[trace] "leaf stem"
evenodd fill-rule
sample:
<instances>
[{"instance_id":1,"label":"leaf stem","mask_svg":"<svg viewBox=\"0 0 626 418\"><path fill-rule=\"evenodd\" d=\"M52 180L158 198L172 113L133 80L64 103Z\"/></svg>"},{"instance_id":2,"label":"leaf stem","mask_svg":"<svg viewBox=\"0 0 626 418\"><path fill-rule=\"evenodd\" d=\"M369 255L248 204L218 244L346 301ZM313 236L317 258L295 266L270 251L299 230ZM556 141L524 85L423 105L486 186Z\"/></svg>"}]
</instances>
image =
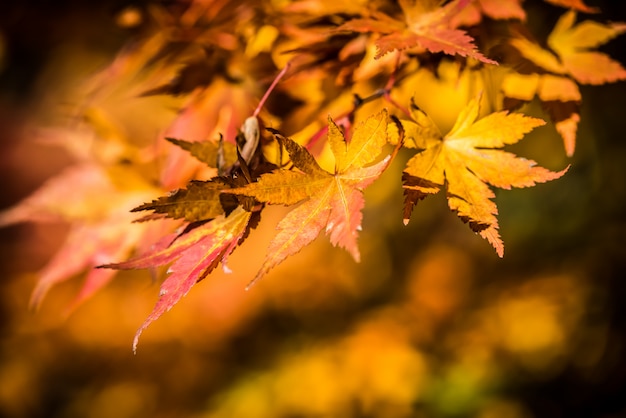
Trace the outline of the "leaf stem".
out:
<instances>
[{"instance_id":1,"label":"leaf stem","mask_svg":"<svg viewBox=\"0 0 626 418\"><path fill-rule=\"evenodd\" d=\"M292 61L288 61L284 67L275 78L261 99L252 116L257 117L265 103L267 99L275 87L290 67Z\"/></svg>"}]
</instances>

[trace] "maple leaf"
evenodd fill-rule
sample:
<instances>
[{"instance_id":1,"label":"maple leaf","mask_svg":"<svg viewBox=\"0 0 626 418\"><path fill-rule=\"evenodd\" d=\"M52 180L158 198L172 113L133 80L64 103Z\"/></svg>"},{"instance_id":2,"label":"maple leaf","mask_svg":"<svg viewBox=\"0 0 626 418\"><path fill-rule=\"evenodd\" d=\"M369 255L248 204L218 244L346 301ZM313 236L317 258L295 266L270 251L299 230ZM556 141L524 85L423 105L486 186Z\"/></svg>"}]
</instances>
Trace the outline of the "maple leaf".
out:
<instances>
[{"instance_id":1,"label":"maple leaf","mask_svg":"<svg viewBox=\"0 0 626 418\"><path fill-rule=\"evenodd\" d=\"M580 120L580 106L582 98L579 88L575 81L567 77L549 74L520 74L513 72L504 77L501 87L504 97L504 108L513 109L520 103L527 102L537 96L553 122L557 131L563 139L566 155L571 157L575 152L577 125Z\"/></svg>"},{"instance_id":2,"label":"maple leaf","mask_svg":"<svg viewBox=\"0 0 626 418\"><path fill-rule=\"evenodd\" d=\"M220 215L224 214L225 210L220 199L220 191L231 186L224 179L214 178L209 181L191 181L188 185L186 189L177 189L164 196L158 198L149 203L145 203L133 209L132 212L151 210L156 214L161 214L168 218L177 219L183 218L188 222L194 222L212 219ZM153 215L148 215L147 217L140 219L140 221L158 219Z\"/></svg>"},{"instance_id":3,"label":"maple leaf","mask_svg":"<svg viewBox=\"0 0 626 418\"><path fill-rule=\"evenodd\" d=\"M451 26L451 19L468 4L470 0L455 0L441 7L437 2L425 2L406 0L399 2L403 12L404 21L398 20L380 12L374 11L371 18L359 18L351 20L339 26L337 30L365 33L374 32L382 35L376 42L378 52L375 58L379 58L392 51L413 48L422 48L434 53L441 52L450 55L459 55L465 57L470 57L489 64L497 64L497 62L486 57L478 51L473 42L473 38L464 31Z\"/></svg>"},{"instance_id":4,"label":"maple leaf","mask_svg":"<svg viewBox=\"0 0 626 418\"><path fill-rule=\"evenodd\" d=\"M225 167L229 167L237 161L237 155L236 146L232 143L221 140L219 142L209 141L203 141L191 142L174 138L166 138L166 140L188 152L198 160L209 167L218 168L220 164L224 164ZM220 152L220 145L222 149ZM223 161L219 162L221 158Z\"/></svg>"},{"instance_id":5,"label":"maple leaf","mask_svg":"<svg viewBox=\"0 0 626 418\"><path fill-rule=\"evenodd\" d=\"M289 138L282 136L281 140L296 170L283 170L262 175L258 182L224 192L254 197L258 201L274 204L291 205L303 202L283 218L277 226L278 233L269 245L268 255L251 285L287 257L296 253L315 239L324 228L332 244L346 249L356 261L360 260L357 238L361 225L364 202L362 191L381 175L390 162L392 155L373 165L369 166L387 143L388 116L385 109L359 124L348 143L341 130L329 116L328 140L335 158L335 172L331 173L321 168L310 152Z\"/></svg>"},{"instance_id":6,"label":"maple leaf","mask_svg":"<svg viewBox=\"0 0 626 418\"><path fill-rule=\"evenodd\" d=\"M445 184L449 207L476 232L489 241L499 256L503 257L504 247L498 232L497 207L491 199L496 196L488 185L506 189L513 187L530 187L537 183L559 178L566 172L567 168L559 172L553 172L539 166L533 161L517 157L513 154L500 150L493 149L518 142L524 135L533 129L544 124L543 120L504 111L490 114L478 120L480 96L468 104L459 115L455 124L449 133L443 136L432 120L414 104L411 109L413 120L403 121L407 142L412 137L415 147L423 150L409 160L403 174L403 186L405 190L405 223L407 223L414 205L428 195L437 193Z\"/></svg>"},{"instance_id":7,"label":"maple leaf","mask_svg":"<svg viewBox=\"0 0 626 418\"><path fill-rule=\"evenodd\" d=\"M91 270L97 265L128 256L137 243L157 227L149 225L128 225L134 219L127 209L155 195L156 189L143 182L126 168L118 167L118 172L112 167L107 170L92 164L82 164L67 169L48 181L30 196L11 208L0 213L0 227L21 222L70 222L70 230L64 243L54 256L38 274L39 279L31 297L31 305L38 306L52 287L85 270L89 271L80 292L72 303L70 310L99 290L113 277L114 272ZM126 183L126 189L120 189L115 183L115 177L123 177Z\"/></svg>"},{"instance_id":8,"label":"maple leaf","mask_svg":"<svg viewBox=\"0 0 626 418\"><path fill-rule=\"evenodd\" d=\"M162 284L160 290L159 298L153 310L135 334L132 350L136 351L139 338L143 331L163 314L171 309L182 297L186 295L195 284L206 277L220 262L225 266L228 257L245 237L249 229L252 212L246 211L240 206L227 215L221 215L210 221L194 227L189 227L179 234L171 234L158 241L151 250L135 258L125 262L105 265L99 267L115 269L138 269L151 268L172 263L168 270L168 276Z\"/></svg>"},{"instance_id":9,"label":"maple leaf","mask_svg":"<svg viewBox=\"0 0 626 418\"><path fill-rule=\"evenodd\" d=\"M216 167L216 161L208 161L209 155L208 151L205 155L200 154L200 150L197 146L185 148L181 142L174 142L171 138L191 138L203 144L213 142L204 140L208 138L218 137L218 131L223 133L225 138L224 142L225 152L232 156L232 151L239 127L243 124L250 109L250 103L255 100L255 96L251 93L252 89L245 85L231 84L218 77L212 84L204 89L196 89L190 96L186 104L177 117L164 133L170 142L180 146L174 147L168 147L165 165L161 173L161 183L165 189L172 189L183 186L192 178L198 178L198 171ZM189 151L197 160L189 157ZM209 163L206 165L201 162Z\"/></svg>"},{"instance_id":10,"label":"maple leaf","mask_svg":"<svg viewBox=\"0 0 626 418\"><path fill-rule=\"evenodd\" d=\"M511 58L512 64L519 68L532 68L532 71L523 70L524 74L510 73L503 79L502 92L508 100L528 101L537 95L555 123L555 127L563 139L567 155L572 157L575 147L577 126L580 119L579 108L581 101L581 94L576 83L597 85L626 79L626 70L618 63L605 54L591 50L626 31L626 23L614 23L606 25L591 21L585 21L575 25L576 12L570 10L561 16L547 40L549 50L543 48L529 39L519 36L513 38L508 42L520 56Z\"/></svg>"},{"instance_id":11,"label":"maple leaf","mask_svg":"<svg viewBox=\"0 0 626 418\"><path fill-rule=\"evenodd\" d=\"M510 43L514 48L518 49L523 56L545 70L554 74L569 75L582 84L588 84L597 85L626 79L626 70L618 63L605 54L591 49L599 46L626 31L626 23L613 23L605 25L594 21L584 21L575 25L576 17L576 11L570 10L562 15L557 22L547 41L550 51L542 48L528 39L520 37L513 38Z\"/></svg>"}]
</instances>

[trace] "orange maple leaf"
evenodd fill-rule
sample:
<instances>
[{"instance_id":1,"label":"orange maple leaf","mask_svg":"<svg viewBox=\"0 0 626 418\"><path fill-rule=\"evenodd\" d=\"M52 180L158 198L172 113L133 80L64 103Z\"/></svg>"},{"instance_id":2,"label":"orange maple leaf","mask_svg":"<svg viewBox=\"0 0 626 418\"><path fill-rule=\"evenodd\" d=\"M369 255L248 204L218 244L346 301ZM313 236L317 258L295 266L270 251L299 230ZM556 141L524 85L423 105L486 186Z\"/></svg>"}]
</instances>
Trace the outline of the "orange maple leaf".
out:
<instances>
[{"instance_id":1,"label":"orange maple leaf","mask_svg":"<svg viewBox=\"0 0 626 418\"><path fill-rule=\"evenodd\" d=\"M530 40L520 36L511 39L509 43L526 60L538 67L535 73L529 75L512 73L504 78L502 88L505 97L523 101L531 100L536 94L548 110L557 130L563 139L567 155L572 157L575 147L577 126L580 119L578 107L581 101L581 94L576 83L598 85L626 79L626 69L603 53L590 50L607 42L611 39L626 31L626 23L613 23L605 25L592 21L585 21L575 25L576 12L569 10L559 19L547 40L549 50L543 48Z\"/></svg>"},{"instance_id":2,"label":"orange maple leaf","mask_svg":"<svg viewBox=\"0 0 626 418\"><path fill-rule=\"evenodd\" d=\"M626 70L618 63L605 54L591 49L599 46L626 31L626 23L611 23L606 25L592 21L585 21L575 24L576 18L576 12L571 10L563 14L548 37L547 41L550 51L542 48L538 45L522 37L513 38L510 42L525 58L551 73L570 76L580 83L597 85L626 79Z\"/></svg>"},{"instance_id":3,"label":"orange maple leaf","mask_svg":"<svg viewBox=\"0 0 626 418\"><path fill-rule=\"evenodd\" d=\"M259 279L287 257L296 253L315 239L323 228L329 236L332 244L346 249L356 261L360 260L357 238L361 225L364 202L362 191L381 175L388 165L393 154L373 165L365 167L379 155L382 147L388 143L387 136L388 116L385 109L358 125L348 143L341 130L329 116L328 140L335 158L335 172L331 173L321 168L309 151L289 138L280 137L293 164L297 170L283 170L262 175L258 182L249 184L244 187L222 191L253 197L259 201L274 204L291 205L303 202L293 210L277 225L278 232L270 244L267 257L252 283Z\"/></svg>"},{"instance_id":4,"label":"orange maple leaf","mask_svg":"<svg viewBox=\"0 0 626 418\"><path fill-rule=\"evenodd\" d=\"M504 247L498 232L497 207L491 199L496 196L488 185L506 189L513 187L527 187L560 177L567 171L553 172L539 166L533 161L517 157L513 154L500 150L491 149L518 142L524 135L536 127L545 124L543 120L504 111L490 114L478 121L480 96L470 102L459 115L455 124L449 133L443 136L432 120L414 105L411 110L413 120L403 121L408 145L423 149L408 161L403 175L405 194L405 224L415 204L428 195L436 193L446 184L449 207L476 232L492 244L499 256L503 257Z\"/></svg>"},{"instance_id":5,"label":"orange maple leaf","mask_svg":"<svg viewBox=\"0 0 626 418\"><path fill-rule=\"evenodd\" d=\"M521 0L473 0L454 17L452 21L454 27L463 26L473 26L479 24L482 20L483 15L496 20L500 20L515 19L521 21L526 21L526 14L521 4Z\"/></svg>"},{"instance_id":6,"label":"orange maple leaf","mask_svg":"<svg viewBox=\"0 0 626 418\"><path fill-rule=\"evenodd\" d=\"M486 57L477 50L474 39L464 31L456 28L451 23L451 19L468 4L470 0L455 0L442 7L438 1L418 1L404 0L399 2L403 12L404 21L389 16L381 12L373 11L371 17L353 19L339 26L337 30L365 33L374 32L382 35L376 42L378 52L375 58L379 58L392 51L413 48L422 48L434 53L441 52L450 55L459 55L465 57L470 57L486 63L495 64L498 63Z\"/></svg>"}]
</instances>

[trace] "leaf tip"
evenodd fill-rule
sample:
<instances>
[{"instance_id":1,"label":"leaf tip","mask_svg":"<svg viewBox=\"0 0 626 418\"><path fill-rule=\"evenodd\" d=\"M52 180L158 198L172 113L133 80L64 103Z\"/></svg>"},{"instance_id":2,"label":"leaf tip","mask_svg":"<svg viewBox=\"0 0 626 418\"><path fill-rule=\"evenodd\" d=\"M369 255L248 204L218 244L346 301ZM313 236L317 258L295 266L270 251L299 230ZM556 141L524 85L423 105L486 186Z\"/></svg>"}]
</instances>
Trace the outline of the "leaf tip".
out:
<instances>
[{"instance_id":1,"label":"leaf tip","mask_svg":"<svg viewBox=\"0 0 626 418\"><path fill-rule=\"evenodd\" d=\"M567 119L560 121L555 124L555 128L562 138L564 142L564 145L567 157L571 158L574 154L575 150L577 130L578 124L580 120L580 115L576 114L572 114Z\"/></svg>"},{"instance_id":2,"label":"leaf tip","mask_svg":"<svg viewBox=\"0 0 626 418\"><path fill-rule=\"evenodd\" d=\"M571 164L568 164L564 169L560 171L555 173L556 177L554 178L556 179L561 177L568 172L570 167L571 167Z\"/></svg>"},{"instance_id":3,"label":"leaf tip","mask_svg":"<svg viewBox=\"0 0 626 418\"><path fill-rule=\"evenodd\" d=\"M42 303L44 298L50 289L52 284L40 281L36 286L31 295L29 302L29 308L33 311L38 311Z\"/></svg>"},{"instance_id":4,"label":"leaf tip","mask_svg":"<svg viewBox=\"0 0 626 418\"><path fill-rule=\"evenodd\" d=\"M265 273L265 272L266 271L262 270L257 273L257 275L246 285L245 290L245 291L249 291L262 277Z\"/></svg>"},{"instance_id":5,"label":"leaf tip","mask_svg":"<svg viewBox=\"0 0 626 418\"><path fill-rule=\"evenodd\" d=\"M492 246L495 250L497 254L500 258L504 258L504 244L498 232L497 225L493 225L479 232L479 235L488 241Z\"/></svg>"},{"instance_id":6,"label":"leaf tip","mask_svg":"<svg viewBox=\"0 0 626 418\"><path fill-rule=\"evenodd\" d=\"M139 338L141 335L145 326L142 326L136 333L134 337L132 347L133 355L137 355L137 350L139 339Z\"/></svg>"}]
</instances>

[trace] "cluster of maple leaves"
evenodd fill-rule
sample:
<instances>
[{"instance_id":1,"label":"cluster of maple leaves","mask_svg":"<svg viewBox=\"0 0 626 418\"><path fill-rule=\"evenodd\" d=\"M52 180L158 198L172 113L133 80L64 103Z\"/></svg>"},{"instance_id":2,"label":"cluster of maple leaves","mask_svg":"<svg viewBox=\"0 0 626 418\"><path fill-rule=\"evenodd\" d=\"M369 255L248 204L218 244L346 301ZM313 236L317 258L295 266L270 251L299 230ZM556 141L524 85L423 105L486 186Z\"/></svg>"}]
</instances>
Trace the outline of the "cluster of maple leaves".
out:
<instances>
[{"instance_id":1,"label":"cluster of maple leaves","mask_svg":"<svg viewBox=\"0 0 626 418\"><path fill-rule=\"evenodd\" d=\"M402 147L415 152L403 171L405 224L418 201L445 188L449 207L503 257L504 246L498 231L497 211L492 188L527 187L563 176L567 168L555 173L500 148L516 142L546 121L514 112L523 104L537 98L563 139L566 155L574 154L581 99L579 84L602 84L626 79L626 69L606 55L593 50L626 30L626 24L577 20L577 13L599 13L578 0L545 0L566 9L544 44L529 33L521 0L493 0L334 2L323 0L302 0L279 3L224 0L194 0L173 8L150 8L144 37L122 51L111 65L88 82L80 128L91 136L97 151L87 152L63 133L61 142L81 162L45 184L38 192L0 215L0 225L33 220L61 219L72 223L66 243L43 271L32 301L37 305L51 286L87 269L89 273L77 304L110 281L116 269L152 268L169 264L156 306L137 333L134 345L144 329L179 301L196 284L227 258L255 228L266 205L294 206L280 222L255 281L325 232L333 245L346 249L358 263L360 256L357 242L364 204L363 190L379 178ZM455 125L444 135L434 121L403 92L417 90L410 80L416 70L437 72L439 64L453 61L465 72L500 71L501 81L495 88L500 101L485 112L483 94L476 95L457 116ZM166 96L177 101L177 112L148 147L129 133L114 107L128 97L142 98L146 114ZM362 110L373 104L377 110L366 116ZM73 200L68 204L67 188L71 183ZM134 212L150 212L137 220Z\"/></svg>"}]
</instances>

